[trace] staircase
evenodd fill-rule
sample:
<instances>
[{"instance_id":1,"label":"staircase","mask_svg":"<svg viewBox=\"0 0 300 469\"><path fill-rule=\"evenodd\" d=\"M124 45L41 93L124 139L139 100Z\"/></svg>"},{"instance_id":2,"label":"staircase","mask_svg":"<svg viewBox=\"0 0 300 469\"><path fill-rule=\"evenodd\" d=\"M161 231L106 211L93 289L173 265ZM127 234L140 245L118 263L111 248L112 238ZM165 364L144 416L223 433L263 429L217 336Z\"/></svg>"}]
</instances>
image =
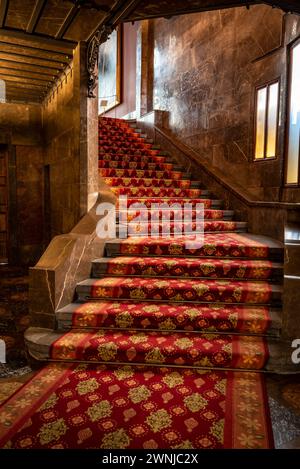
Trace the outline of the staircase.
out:
<instances>
[{"instance_id":1,"label":"staircase","mask_svg":"<svg viewBox=\"0 0 300 469\"><path fill-rule=\"evenodd\" d=\"M247 223L235 220L233 210L224 210L222 200L217 200L164 152L137 129L135 124L116 119L101 118L99 122L99 172L117 196L126 194L128 207L135 203L143 203L149 208L153 203L192 204L192 220L184 227L195 231L198 204L204 204L204 246L189 249L185 237L164 237L165 225L157 215L152 224L156 230L157 238L147 237L149 214L144 211L141 223L135 223L129 214L130 227L128 238L124 240L115 239L106 242L105 257L92 262L91 277L77 285L75 302L56 312L58 329L48 334L44 342L30 348L32 355L41 360L70 361L112 364L158 365L210 369L257 370L272 369L272 345L279 336L281 325L281 306L283 267L283 251L281 243L264 237L247 234ZM171 224L171 235L182 229L182 222L172 219ZM124 212L118 209L119 221L124 220Z\"/></svg>"},{"instance_id":2,"label":"staircase","mask_svg":"<svg viewBox=\"0 0 300 469\"><path fill-rule=\"evenodd\" d=\"M246 223L235 220L233 211L223 209L222 200L217 200L164 152L137 129L135 124L103 117L99 123L99 171L114 193L127 196L126 206L143 202L148 208L153 203L192 204L191 218L184 223L186 231L182 234L182 222L174 215L171 219L170 232L179 236L167 236L167 225L156 210L151 221L157 237L149 237L149 212L138 208L139 220L120 203L116 207L119 230L128 224L128 237L111 239L106 242L105 257L91 261L91 278L77 284L74 302L56 312L57 330L31 328L25 334L30 356L47 364L0 409L0 447L11 448L143 449L268 448L273 446L271 425L263 371L274 370L279 356L276 342L280 336L283 259L282 245L268 238L248 234ZM190 231L200 230L197 220L202 207L204 205L204 244L190 245ZM20 401L26 405L20 419Z\"/></svg>"}]
</instances>

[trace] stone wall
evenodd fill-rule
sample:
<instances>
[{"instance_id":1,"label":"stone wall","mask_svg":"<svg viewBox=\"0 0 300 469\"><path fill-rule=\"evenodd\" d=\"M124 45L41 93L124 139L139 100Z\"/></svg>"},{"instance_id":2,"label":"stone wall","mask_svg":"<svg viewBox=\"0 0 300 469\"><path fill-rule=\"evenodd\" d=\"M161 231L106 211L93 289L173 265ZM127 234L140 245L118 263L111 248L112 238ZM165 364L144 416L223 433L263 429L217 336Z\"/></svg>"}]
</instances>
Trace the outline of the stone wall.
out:
<instances>
[{"instance_id":1,"label":"stone wall","mask_svg":"<svg viewBox=\"0 0 300 469\"><path fill-rule=\"evenodd\" d=\"M37 105L5 103L0 105L0 143L6 145L7 163L9 211L8 215L9 235L8 250L9 262L16 264L34 264L43 252L44 244L44 225L43 208L44 198L43 161L44 157L41 112L41 106Z\"/></svg>"},{"instance_id":2,"label":"stone wall","mask_svg":"<svg viewBox=\"0 0 300 469\"><path fill-rule=\"evenodd\" d=\"M169 126L179 139L206 158L210 163L219 168L236 183L247 189L249 193L254 199L270 201L282 200L289 201L299 200L299 190L286 189L282 190L283 172L287 60L286 45L299 34L299 18L293 15L284 15L282 11L263 5L249 8L237 8L182 16L154 21L154 108L169 111ZM253 162L254 142L254 117L255 87L277 78L281 80L280 114L278 148L278 156L276 160L264 162ZM282 38L282 24L284 20L286 32Z\"/></svg>"},{"instance_id":3,"label":"stone wall","mask_svg":"<svg viewBox=\"0 0 300 469\"><path fill-rule=\"evenodd\" d=\"M71 231L78 221L89 210L89 195L97 191L97 156L98 152L97 145L98 120L97 107L97 99L87 100L86 50L84 45L79 44L74 53L72 72L67 74L66 79L43 105L43 129L46 147L45 164L48 168L49 176L49 194L48 194L51 217L50 223L51 237Z\"/></svg>"}]
</instances>

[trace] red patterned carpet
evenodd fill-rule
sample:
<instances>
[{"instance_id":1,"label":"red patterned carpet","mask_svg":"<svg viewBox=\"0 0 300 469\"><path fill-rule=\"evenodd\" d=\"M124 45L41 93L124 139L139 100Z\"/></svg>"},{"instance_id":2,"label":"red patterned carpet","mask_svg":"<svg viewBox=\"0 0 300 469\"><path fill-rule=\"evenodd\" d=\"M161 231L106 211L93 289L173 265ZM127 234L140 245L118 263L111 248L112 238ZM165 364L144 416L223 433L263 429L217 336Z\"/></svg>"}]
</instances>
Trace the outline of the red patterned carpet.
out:
<instances>
[{"instance_id":1,"label":"red patterned carpet","mask_svg":"<svg viewBox=\"0 0 300 469\"><path fill-rule=\"evenodd\" d=\"M118 213L119 220L129 221L132 228L127 239L106 242L106 257L93 261L92 278L77 285L77 301L60 312L63 325L70 329L51 344L49 358L57 363L48 365L0 408L0 446L10 448L266 448L272 447L272 435L262 372L269 360L268 337L272 328L272 309L280 307L281 254L258 238L244 234L246 223L232 220L233 211L223 209L221 201L215 199L186 173L124 121L102 118L99 125L99 172L116 195L129 195L125 207L142 201L149 209L152 203L169 203L182 207L188 202L192 208L192 219L184 227L195 229L200 204L204 205L204 245L195 247L187 243L191 236L148 238L150 213L131 210L125 215L123 205ZM166 229L158 210L155 222L158 234ZM171 233L184 226L173 214L171 218ZM141 217L140 222L134 223L137 215Z\"/></svg>"},{"instance_id":2,"label":"red patterned carpet","mask_svg":"<svg viewBox=\"0 0 300 469\"><path fill-rule=\"evenodd\" d=\"M187 369L179 371L166 368L116 367L60 364L46 367L8 401L2 409L0 423L0 444L1 448L36 449L46 448L59 449L69 448L88 449L162 449L166 448L179 449L199 448L204 449L238 448L259 449L272 447L272 435L265 407L265 392L262 377L254 373L196 371Z\"/></svg>"}]
</instances>

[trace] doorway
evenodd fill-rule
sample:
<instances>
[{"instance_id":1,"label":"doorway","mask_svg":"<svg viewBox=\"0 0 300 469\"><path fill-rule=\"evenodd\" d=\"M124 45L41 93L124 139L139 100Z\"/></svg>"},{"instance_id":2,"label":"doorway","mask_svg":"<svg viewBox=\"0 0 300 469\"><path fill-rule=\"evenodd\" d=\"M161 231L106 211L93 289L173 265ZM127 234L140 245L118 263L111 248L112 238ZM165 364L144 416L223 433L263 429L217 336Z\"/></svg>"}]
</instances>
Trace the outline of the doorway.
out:
<instances>
[{"instance_id":1,"label":"doorway","mask_svg":"<svg viewBox=\"0 0 300 469\"><path fill-rule=\"evenodd\" d=\"M0 145L0 263L8 263L8 238L9 240L8 231L8 173L7 175L8 167L8 150L6 145Z\"/></svg>"}]
</instances>

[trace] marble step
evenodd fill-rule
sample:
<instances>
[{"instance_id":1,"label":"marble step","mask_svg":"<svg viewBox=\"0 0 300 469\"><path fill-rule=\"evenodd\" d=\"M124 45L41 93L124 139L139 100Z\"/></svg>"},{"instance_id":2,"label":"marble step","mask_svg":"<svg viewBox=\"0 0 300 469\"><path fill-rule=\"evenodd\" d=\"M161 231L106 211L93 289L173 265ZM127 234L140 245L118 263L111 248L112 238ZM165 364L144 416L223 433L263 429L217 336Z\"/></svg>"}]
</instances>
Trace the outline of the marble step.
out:
<instances>
[{"instance_id":1,"label":"marble step","mask_svg":"<svg viewBox=\"0 0 300 469\"><path fill-rule=\"evenodd\" d=\"M158 179L150 177L150 178L130 176L126 177L122 176L121 177L115 176L103 176L107 184L111 185L114 187L134 187L169 188L195 189L200 189L202 184L198 181L192 181L184 179L172 179L160 178Z\"/></svg>"},{"instance_id":2,"label":"marble step","mask_svg":"<svg viewBox=\"0 0 300 469\"><path fill-rule=\"evenodd\" d=\"M105 169L103 168L109 169L122 170L126 169L131 170L165 171L171 171L182 172L181 167L177 166L176 167L170 163L162 163L155 162L151 163L147 162L139 162L121 161L117 161L99 160L98 165L100 169Z\"/></svg>"},{"instance_id":3,"label":"marble step","mask_svg":"<svg viewBox=\"0 0 300 469\"><path fill-rule=\"evenodd\" d=\"M273 261L282 263L284 260L284 251L283 244L268 237L246 233L240 234L226 234L225 238L223 234L217 233L206 233L204 236L204 245L196 249L189 246L186 238L145 238L141 239L129 238L125 240L116 239L106 241L105 248L105 252L108 257L124 255L139 256L168 256L172 257L176 256L193 257L231 258L240 259L268 259Z\"/></svg>"},{"instance_id":4,"label":"marble step","mask_svg":"<svg viewBox=\"0 0 300 469\"><path fill-rule=\"evenodd\" d=\"M165 221L154 222L142 221L141 222L132 220L127 226L123 223L118 224L116 227L117 236L119 236L120 230L123 234L125 229L129 236L144 237L151 234L152 237L159 236L177 235L186 236L192 236L196 234L209 233L229 233L227 232L243 233L247 231L247 222L219 220L204 220L203 224L202 221L182 222L171 221L168 228Z\"/></svg>"},{"instance_id":5,"label":"marble step","mask_svg":"<svg viewBox=\"0 0 300 469\"><path fill-rule=\"evenodd\" d=\"M213 279L236 279L240 281L259 280L267 280L275 282L281 282L283 278L283 264L276 263L265 260L220 259L198 258L186 258L175 257L171 258L165 257L129 257L122 256L110 258L106 257L93 260L92 265L92 278L101 278L105 276L123 276L157 278L164 277L168 278Z\"/></svg>"},{"instance_id":6,"label":"marble step","mask_svg":"<svg viewBox=\"0 0 300 469\"><path fill-rule=\"evenodd\" d=\"M273 284L263 281L218 280L204 279L200 280L190 279L178 279L168 278L167 280L139 277L106 277L99 280L91 278L77 284L76 289L77 301L84 302L92 300L122 300L159 301L175 303L189 302L194 303L207 303L267 305L276 305L281 306L282 294L282 286L278 284Z\"/></svg>"},{"instance_id":7,"label":"marble step","mask_svg":"<svg viewBox=\"0 0 300 469\"><path fill-rule=\"evenodd\" d=\"M63 338L66 333L49 329L30 327L25 333L25 343L30 357L41 362L54 359L51 351L53 343ZM287 344L282 341L271 337L267 337L264 342L265 358L270 357L265 362L261 370L271 372L282 372L282 356ZM183 347L181 355L175 358L177 363L173 364L174 368L187 367L199 369L211 369L212 365L209 360L199 361L194 365L191 364L187 365L183 363L185 352ZM247 350L247 343L253 348L255 343L259 344L261 340L259 337L235 336L230 335L230 341L236 343L239 341L241 345L246 344L240 348ZM103 331L103 344L105 350L107 344L114 343L116 331ZM155 351L152 357L148 356L148 365L152 366L156 365L160 355L157 349L159 349L163 354L164 346L149 349ZM57 355L62 351L65 358L56 358L57 361L72 361L76 362L76 359L68 358L72 356L72 349L59 349ZM132 353L126 355L126 360L120 362L128 365L128 363L139 364ZM260 371L255 369L250 360L245 362L245 367L239 365L240 369L247 370ZM224 344L226 349L231 348L230 343L224 336L220 336L219 341L220 345ZM85 358L92 358L93 363L112 363L116 361L108 361L107 358L98 360L90 355ZM177 338L172 332L173 340L184 339L190 339L191 335L179 333ZM128 343L128 336L132 336L132 334L123 332L124 339L120 338L124 344ZM299 371L299 366L289 363L289 371ZM213 364L213 368L218 369L232 369L224 363L220 367ZM197 350L202 353L201 343L201 334L196 340L199 344ZM210 343L209 334L205 334L205 342ZM161 332L159 337L166 337L167 333ZM257 359L261 359L261 351L257 355ZM208 346L204 346L204 355L206 349L210 350ZM185 340L184 344L185 348L189 343ZM150 332L152 336L158 333ZM81 362L90 361L81 359ZM91 337L91 345L93 342L93 337ZM99 336L96 333L95 340ZM89 344L85 344L89 350ZM73 342L68 339L68 343ZM172 347L172 343L167 345ZM115 358L120 359L117 355ZM157 341L162 343L162 340Z\"/></svg>"},{"instance_id":8,"label":"marble step","mask_svg":"<svg viewBox=\"0 0 300 469\"><path fill-rule=\"evenodd\" d=\"M106 182L110 187L112 192L117 195L126 195L130 198L138 198L142 197L150 199L154 198L159 199L163 202L163 199L169 198L182 198L188 199L192 203L194 199L199 199L202 195L208 192L202 189L175 187L166 187L162 186L158 187L148 186L134 186L130 185L124 186L115 186L112 178L106 178ZM211 207L207 203L206 208Z\"/></svg>"},{"instance_id":9,"label":"marble step","mask_svg":"<svg viewBox=\"0 0 300 469\"><path fill-rule=\"evenodd\" d=\"M145 205L145 207L155 209L159 207L163 207L168 205L171 209L172 205L184 207L186 203L192 206L192 210L199 209L199 203L202 210L202 204L204 210L208 209L215 210L220 210L223 204L223 200L214 199L210 199L211 195L209 191L205 190L200 190L200 198L194 197L195 198L187 197L180 197L176 196L172 197L142 196L127 196L127 207L132 207L132 205L137 203Z\"/></svg>"},{"instance_id":10,"label":"marble step","mask_svg":"<svg viewBox=\"0 0 300 469\"><path fill-rule=\"evenodd\" d=\"M254 335L267 335L279 337L282 325L282 312L280 308L271 307L226 305L213 304L209 306L205 304L177 304L175 309L173 303L147 303L122 300L118 302L113 301L95 301L87 303L72 303L56 312L57 330L65 330L73 327L105 329L109 328L124 329L133 328L139 330L159 330L164 331L173 330L186 332L191 331L202 333L240 333Z\"/></svg>"},{"instance_id":11,"label":"marble step","mask_svg":"<svg viewBox=\"0 0 300 469\"><path fill-rule=\"evenodd\" d=\"M156 170L142 169L115 168L99 168L99 173L102 177L107 178L115 178L113 177L122 178L143 178L150 179L148 178L159 179L167 179L182 180L180 179L190 180L192 174L188 173L183 173L180 171L168 170L160 169Z\"/></svg>"},{"instance_id":12,"label":"marble step","mask_svg":"<svg viewBox=\"0 0 300 469\"><path fill-rule=\"evenodd\" d=\"M182 208L172 211L172 209L168 207L164 207L160 209L156 207L144 209L140 208L132 208L128 207L127 211L122 210L120 211L118 210L116 214L118 220L126 220L126 214L128 221L136 217L141 220L159 220L169 216L170 220L180 219L180 215L184 219L184 214ZM203 211L198 209L192 209L191 213L193 221L197 217L204 216L204 219L218 221L223 220L228 221L232 220L234 215L234 211L230 210L219 210L203 209Z\"/></svg>"}]
</instances>

